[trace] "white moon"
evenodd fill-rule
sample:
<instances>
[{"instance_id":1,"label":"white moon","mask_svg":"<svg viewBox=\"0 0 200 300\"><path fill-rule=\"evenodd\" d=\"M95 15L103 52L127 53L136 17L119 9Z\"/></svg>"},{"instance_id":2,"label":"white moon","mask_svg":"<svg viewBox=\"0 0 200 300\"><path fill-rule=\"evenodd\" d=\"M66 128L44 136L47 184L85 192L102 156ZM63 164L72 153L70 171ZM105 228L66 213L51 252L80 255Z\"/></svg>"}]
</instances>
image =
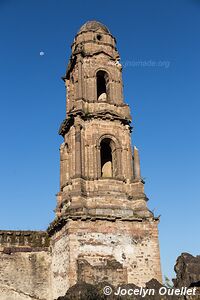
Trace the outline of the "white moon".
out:
<instances>
[{"instance_id":1,"label":"white moon","mask_svg":"<svg viewBox=\"0 0 200 300\"><path fill-rule=\"evenodd\" d=\"M44 56L45 53L42 51L41 50L39 54L41 55L39 56Z\"/></svg>"}]
</instances>

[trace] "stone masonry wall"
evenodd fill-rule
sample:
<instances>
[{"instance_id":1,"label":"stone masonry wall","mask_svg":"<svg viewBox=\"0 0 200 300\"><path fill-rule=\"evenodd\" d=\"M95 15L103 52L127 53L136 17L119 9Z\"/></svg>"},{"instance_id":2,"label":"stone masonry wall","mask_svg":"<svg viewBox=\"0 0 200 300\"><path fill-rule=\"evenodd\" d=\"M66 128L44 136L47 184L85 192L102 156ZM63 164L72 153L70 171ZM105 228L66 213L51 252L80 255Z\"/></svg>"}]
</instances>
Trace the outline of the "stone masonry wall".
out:
<instances>
[{"instance_id":1,"label":"stone masonry wall","mask_svg":"<svg viewBox=\"0 0 200 300\"><path fill-rule=\"evenodd\" d=\"M0 231L0 300L50 300L50 253L48 252L49 240L46 232L24 231Z\"/></svg>"},{"instance_id":2,"label":"stone masonry wall","mask_svg":"<svg viewBox=\"0 0 200 300\"><path fill-rule=\"evenodd\" d=\"M69 287L81 281L95 284L101 281L106 281L116 285L123 283L133 283L142 286L151 279L155 278L161 282L160 258L158 240L157 221L151 219L140 221L124 221L118 220L114 221L98 220L94 221L90 220L69 220L67 224L59 231L53 235L51 239L52 247L52 265L53 299L65 294Z\"/></svg>"}]
</instances>

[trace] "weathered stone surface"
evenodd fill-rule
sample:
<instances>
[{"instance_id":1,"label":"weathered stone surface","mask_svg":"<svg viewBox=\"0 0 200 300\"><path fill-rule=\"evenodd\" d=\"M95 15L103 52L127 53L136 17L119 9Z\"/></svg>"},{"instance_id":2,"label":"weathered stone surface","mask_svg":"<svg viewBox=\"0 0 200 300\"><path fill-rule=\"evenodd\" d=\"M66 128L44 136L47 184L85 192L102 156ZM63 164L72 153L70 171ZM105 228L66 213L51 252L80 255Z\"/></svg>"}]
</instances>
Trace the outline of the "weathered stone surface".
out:
<instances>
[{"instance_id":1,"label":"weathered stone surface","mask_svg":"<svg viewBox=\"0 0 200 300\"><path fill-rule=\"evenodd\" d=\"M174 269L176 273L176 279L173 280L174 284L174 286L178 287L187 286L185 287L194 286L200 286L200 256L195 257L188 253L182 253L177 259Z\"/></svg>"},{"instance_id":2,"label":"weathered stone surface","mask_svg":"<svg viewBox=\"0 0 200 300\"><path fill-rule=\"evenodd\" d=\"M64 295L68 288L80 281L96 284L101 281L106 281L117 286L118 284L133 283L139 285L143 285L152 278L153 273L159 281L160 279L159 250L157 239L157 225L154 220L145 222L112 220L69 220L65 226L51 237L52 259L52 268L53 282L52 286L54 299L60 295Z\"/></svg>"},{"instance_id":3,"label":"weathered stone surface","mask_svg":"<svg viewBox=\"0 0 200 300\"><path fill-rule=\"evenodd\" d=\"M50 239L48 233L45 231L23 231L7 230L9 231L4 230L0 230L0 252L2 252L6 254L9 254L17 252L32 252L47 251L49 248L50 243Z\"/></svg>"},{"instance_id":4,"label":"weathered stone surface","mask_svg":"<svg viewBox=\"0 0 200 300\"><path fill-rule=\"evenodd\" d=\"M0 300L28 299L32 299L45 300L50 299L50 260L51 262L50 253L42 251L32 253L26 252L22 252L7 254L0 253Z\"/></svg>"},{"instance_id":5,"label":"weathered stone surface","mask_svg":"<svg viewBox=\"0 0 200 300\"><path fill-rule=\"evenodd\" d=\"M51 257L49 251L49 238L47 232L39 231L0 231L0 300L26 300L30 299L45 300L50 299L51 292L49 288L50 282L50 267Z\"/></svg>"}]
</instances>

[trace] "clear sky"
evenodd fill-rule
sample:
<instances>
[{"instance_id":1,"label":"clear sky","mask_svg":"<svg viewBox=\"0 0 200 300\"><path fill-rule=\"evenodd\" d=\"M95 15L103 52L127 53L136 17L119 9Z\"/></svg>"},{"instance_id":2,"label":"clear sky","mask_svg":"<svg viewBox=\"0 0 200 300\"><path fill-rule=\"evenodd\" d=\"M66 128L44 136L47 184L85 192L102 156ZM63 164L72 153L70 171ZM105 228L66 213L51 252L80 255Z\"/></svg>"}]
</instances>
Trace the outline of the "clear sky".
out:
<instances>
[{"instance_id":1,"label":"clear sky","mask_svg":"<svg viewBox=\"0 0 200 300\"><path fill-rule=\"evenodd\" d=\"M148 204L156 215L161 215L159 230L163 274L172 277L176 258L182 252L189 252L194 255L200 254L199 228L200 224L200 117L200 0L126 0L122 1L112 0L108 1L80 0L73 1L57 0L0 0L0 97L1 101L0 116L1 143L0 156L0 229L40 229L45 230L54 217L56 202L55 194L59 191L59 146L63 139L57 134L60 123L65 117L65 88L61 78L65 72L73 39L80 26L87 21L95 19L105 24L117 39L117 44L123 66L124 93L126 102L131 106L134 129L132 137L133 142L140 150L142 174L146 181L145 190L150 200ZM42 50L45 55L39 55Z\"/></svg>"}]
</instances>

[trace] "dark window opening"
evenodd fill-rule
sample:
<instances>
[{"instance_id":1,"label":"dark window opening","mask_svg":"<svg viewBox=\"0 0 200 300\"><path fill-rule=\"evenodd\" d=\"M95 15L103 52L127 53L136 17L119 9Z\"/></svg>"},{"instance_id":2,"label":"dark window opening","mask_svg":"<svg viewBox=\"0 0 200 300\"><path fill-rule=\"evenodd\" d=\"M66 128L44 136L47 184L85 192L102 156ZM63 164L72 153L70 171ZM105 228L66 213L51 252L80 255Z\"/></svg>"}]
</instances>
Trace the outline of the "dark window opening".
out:
<instances>
[{"instance_id":1,"label":"dark window opening","mask_svg":"<svg viewBox=\"0 0 200 300\"><path fill-rule=\"evenodd\" d=\"M97 40L101 41L100 40L102 39L102 37L99 33L97 36Z\"/></svg>"},{"instance_id":2,"label":"dark window opening","mask_svg":"<svg viewBox=\"0 0 200 300\"><path fill-rule=\"evenodd\" d=\"M74 83L74 78L75 77L71 76L71 81L73 85Z\"/></svg>"},{"instance_id":3,"label":"dark window opening","mask_svg":"<svg viewBox=\"0 0 200 300\"><path fill-rule=\"evenodd\" d=\"M97 74L97 100L102 101L106 101L107 99L107 91L108 77L107 73L103 71L98 71Z\"/></svg>"},{"instance_id":4,"label":"dark window opening","mask_svg":"<svg viewBox=\"0 0 200 300\"><path fill-rule=\"evenodd\" d=\"M110 146L110 140L108 139L106 139L101 142L101 177L111 177L113 176L112 165L112 150Z\"/></svg>"}]
</instances>

